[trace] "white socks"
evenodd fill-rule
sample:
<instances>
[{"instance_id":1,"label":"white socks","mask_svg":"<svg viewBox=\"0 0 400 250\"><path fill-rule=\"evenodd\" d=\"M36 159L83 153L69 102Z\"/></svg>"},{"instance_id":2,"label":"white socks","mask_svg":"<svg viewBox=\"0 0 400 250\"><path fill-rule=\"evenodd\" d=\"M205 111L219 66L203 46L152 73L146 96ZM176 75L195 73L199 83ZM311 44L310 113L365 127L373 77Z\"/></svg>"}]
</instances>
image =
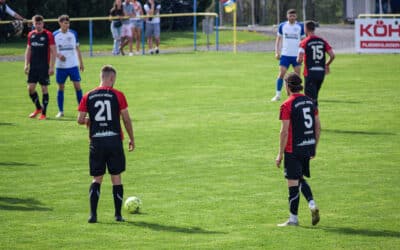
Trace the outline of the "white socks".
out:
<instances>
[{"instance_id":1,"label":"white socks","mask_svg":"<svg viewBox=\"0 0 400 250\"><path fill-rule=\"evenodd\" d=\"M316 205L314 200L310 200L308 204L310 209L313 210L316 208Z\"/></svg>"},{"instance_id":2,"label":"white socks","mask_svg":"<svg viewBox=\"0 0 400 250\"><path fill-rule=\"evenodd\" d=\"M298 221L298 216L290 213L289 221L292 222L293 222L297 223Z\"/></svg>"}]
</instances>

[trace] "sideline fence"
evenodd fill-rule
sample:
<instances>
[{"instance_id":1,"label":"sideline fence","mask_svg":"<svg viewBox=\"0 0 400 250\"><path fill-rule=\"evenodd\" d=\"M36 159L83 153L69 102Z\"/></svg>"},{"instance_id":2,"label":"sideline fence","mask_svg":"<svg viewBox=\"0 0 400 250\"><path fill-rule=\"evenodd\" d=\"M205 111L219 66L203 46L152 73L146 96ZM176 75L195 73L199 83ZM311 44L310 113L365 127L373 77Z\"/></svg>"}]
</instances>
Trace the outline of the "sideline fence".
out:
<instances>
[{"instance_id":1,"label":"sideline fence","mask_svg":"<svg viewBox=\"0 0 400 250\"><path fill-rule=\"evenodd\" d=\"M155 17L165 18L180 17L193 17L193 48L195 52L197 49L197 16L211 17L215 17L216 46L216 51L220 50L219 49L219 18L218 14L211 12L195 12L191 13L176 13L168 14L150 15L146 15L140 16L141 19L145 19ZM83 21L88 21L89 25L89 52L90 56L93 56L93 21L110 21L120 19L119 17L80 17L78 18L70 18L70 22ZM143 22L142 31L141 38L142 36L142 54L145 54L145 39L144 30L145 22ZM52 22L58 22L58 19L54 18L46 19L43 21L47 23ZM0 25L3 24L8 24L12 22L12 21L0 21ZM23 20L24 23L31 23L33 20ZM129 16L126 16L121 19L129 19Z\"/></svg>"}]
</instances>

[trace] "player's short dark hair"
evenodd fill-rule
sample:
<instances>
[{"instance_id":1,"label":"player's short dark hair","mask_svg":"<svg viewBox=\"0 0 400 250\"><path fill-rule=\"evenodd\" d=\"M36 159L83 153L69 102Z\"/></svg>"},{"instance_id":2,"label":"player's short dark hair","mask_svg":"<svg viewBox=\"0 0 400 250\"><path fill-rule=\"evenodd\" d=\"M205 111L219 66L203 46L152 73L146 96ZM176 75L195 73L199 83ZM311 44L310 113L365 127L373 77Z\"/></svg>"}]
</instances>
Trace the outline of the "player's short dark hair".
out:
<instances>
[{"instance_id":1,"label":"player's short dark hair","mask_svg":"<svg viewBox=\"0 0 400 250\"><path fill-rule=\"evenodd\" d=\"M311 32L315 31L316 25L316 23L314 22L315 21L309 20L305 22L305 27L306 27L308 31L313 31Z\"/></svg>"},{"instance_id":2,"label":"player's short dark hair","mask_svg":"<svg viewBox=\"0 0 400 250\"><path fill-rule=\"evenodd\" d=\"M297 14L296 10L294 9L290 9L288 10L287 11L287 15L292 14Z\"/></svg>"},{"instance_id":3,"label":"player's short dark hair","mask_svg":"<svg viewBox=\"0 0 400 250\"><path fill-rule=\"evenodd\" d=\"M116 71L113 67L112 65L104 65L101 70L102 77L103 76L107 76L111 74L112 72L115 76L116 75Z\"/></svg>"},{"instance_id":4,"label":"player's short dark hair","mask_svg":"<svg viewBox=\"0 0 400 250\"><path fill-rule=\"evenodd\" d=\"M285 81L291 92L296 93L301 91L302 89L303 91L302 81L301 77L296 73L294 72L290 72L292 73L288 73L285 78Z\"/></svg>"},{"instance_id":5,"label":"player's short dark hair","mask_svg":"<svg viewBox=\"0 0 400 250\"><path fill-rule=\"evenodd\" d=\"M65 14L62 15L58 17L58 22L60 22L60 23L65 21L69 21L69 16Z\"/></svg>"},{"instance_id":6,"label":"player's short dark hair","mask_svg":"<svg viewBox=\"0 0 400 250\"><path fill-rule=\"evenodd\" d=\"M32 21L35 22L43 22L44 19L42 15L37 15L39 14L35 15L32 17Z\"/></svg>"}]
</instances>

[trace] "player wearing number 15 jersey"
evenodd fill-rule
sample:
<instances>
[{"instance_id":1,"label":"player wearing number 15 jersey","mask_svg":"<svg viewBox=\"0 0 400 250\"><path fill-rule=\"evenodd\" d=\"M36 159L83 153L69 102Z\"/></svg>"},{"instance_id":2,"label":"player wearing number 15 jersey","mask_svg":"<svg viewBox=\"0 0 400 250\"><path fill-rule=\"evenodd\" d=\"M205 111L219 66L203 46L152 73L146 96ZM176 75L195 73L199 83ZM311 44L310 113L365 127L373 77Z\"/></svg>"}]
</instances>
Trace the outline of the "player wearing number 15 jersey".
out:
<instances>
[{"instance_id":1,"label":"player wearing number 15 jersey","mask_svg":"<svg viewBox=\"0 0 400 250\"><path fill-rule=\"evenodd\" d=\"M303 88L301 78L294 72L288 74L285 79L285 85L289 98L281 105L280 112L280 119L282 122L280 134L280 148L276 160L276 164L278 169L284 157L284 165L285 177L288 183L290 215L289 220L277 226L281 226L298 225L298 218L297 218L299 202L299 188L307 200L312 214L312 225L316 225L319 221L319 211L314 201L311 189L303 176L310 177L309 161L315 154L316 146L318 142L320 133L320 123L318 115L318 111L313 102L310 98L300 93Z\"/></svg>"},{"instance_id":2,"label":"player wearing number 15 jersey","mask_svg":"<svg viewBox=\"0 0 400 250\"><path fill-rule=\"evenodd\" d=\"M311 98L312 98L316 105L318 106L318 94L323 82L325 75L330 72L329 66L335 58L335 55L329 43L322 38L315 35L315 22L311 21L307 21L305 24L305 31L307 36L300 44L299 52L297 60L301 64L304 60L304 67L305 89L305 94ZM326 52L329 56L329 59L326 63Z\"/></svg>"},{"instance_id":3,"label":"player wearing number 15 jersey","mask_svg":"<svg viewBox=\"0 0 400 250\"><path fill-rule=\"evenodd\" d=\"M116 78L116 72L114 68L106 65L102 68L100 76L101 80L100 86L84 95L79 106L78 124L85 124L89 127L90 143L90 153L89 157L90 173L93 179L89 192L90 196L90 204L91 212L88 222L93 223L97 222L97 207L100 194L100 186L107 167L113 186L113 192L115 211L115 217L116 221L124 221L121 215L121 209L123 198L123 186L121 180L121 174L125 169L125 157L122 144L123 135L120 123L120 116L121 116L126 130L129 136L129 151L133 151L135 146L132 124L129 114L127 102L123 93L113 88ZM88 113L89 117L86 117Z\"/></svg>"}]
</instances>

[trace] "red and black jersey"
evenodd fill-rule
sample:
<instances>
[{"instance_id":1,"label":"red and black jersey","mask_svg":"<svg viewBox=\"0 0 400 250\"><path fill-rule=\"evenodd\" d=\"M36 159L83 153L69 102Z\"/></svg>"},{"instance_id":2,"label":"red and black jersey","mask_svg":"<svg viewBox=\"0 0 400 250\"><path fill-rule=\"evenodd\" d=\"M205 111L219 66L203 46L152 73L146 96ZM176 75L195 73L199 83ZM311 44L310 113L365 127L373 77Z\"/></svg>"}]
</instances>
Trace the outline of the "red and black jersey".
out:
<instances>
[{"instance_id":1,"label":"red and black jersey","mask_svg":"<svg viewBox=\"0 0 400 250\"><path fill-rule=\"evenodd\" d=\"M298 154L305 156L314 156L315 154L316 141L315 130L315 116L318 115L318 111L313 102L310 98L302 94L293 94L281 105L280 112L280 120L290 120L289 131L287 144L285 148L285 152Z\"/></svg>"},{"instance_id":2,"label":"red and black jersey","mask_svg":"<svg viewBox=\"0 0 400 250\"><path fill-rule=\"evenodd\" d=\"M326 40L314 35L312 35L307 37L301 41L300 46L304 51L304 76L309 76L323 79L325 74L325 70L326 52L332 50L332 48Z\"/></svg>"},{"instance_id":3,"label":"red and black jersey","mask_svg":"<svg viewBox=\"0 0 400 250\"><path fill-rule=\"evenodd\" d=\"M55 44L54 38L51 32L43 28L43 31L39 33L35 30L31 31L28 35L28 44L31 48L31 52L30 65L31 68L48 68L50 59L50 46Z\"/></svg>"},{"instance_id":4,"label":"red and black jersey","mask_svg":"<svg viewBox=\"0 0 400 250\"><path fill-rule=\"evenodd\" d=\"M90 124L90 133L89 131L90 138L102 138L112 136L119 136L123 139L123 135L120 122L120 112L128 107L126 98L122 92L110 87L97 87L97 88L85 94L82 99L78 108L78 111L82 112L86 112L89 114Z\"/></svg>"}]
</instances>

